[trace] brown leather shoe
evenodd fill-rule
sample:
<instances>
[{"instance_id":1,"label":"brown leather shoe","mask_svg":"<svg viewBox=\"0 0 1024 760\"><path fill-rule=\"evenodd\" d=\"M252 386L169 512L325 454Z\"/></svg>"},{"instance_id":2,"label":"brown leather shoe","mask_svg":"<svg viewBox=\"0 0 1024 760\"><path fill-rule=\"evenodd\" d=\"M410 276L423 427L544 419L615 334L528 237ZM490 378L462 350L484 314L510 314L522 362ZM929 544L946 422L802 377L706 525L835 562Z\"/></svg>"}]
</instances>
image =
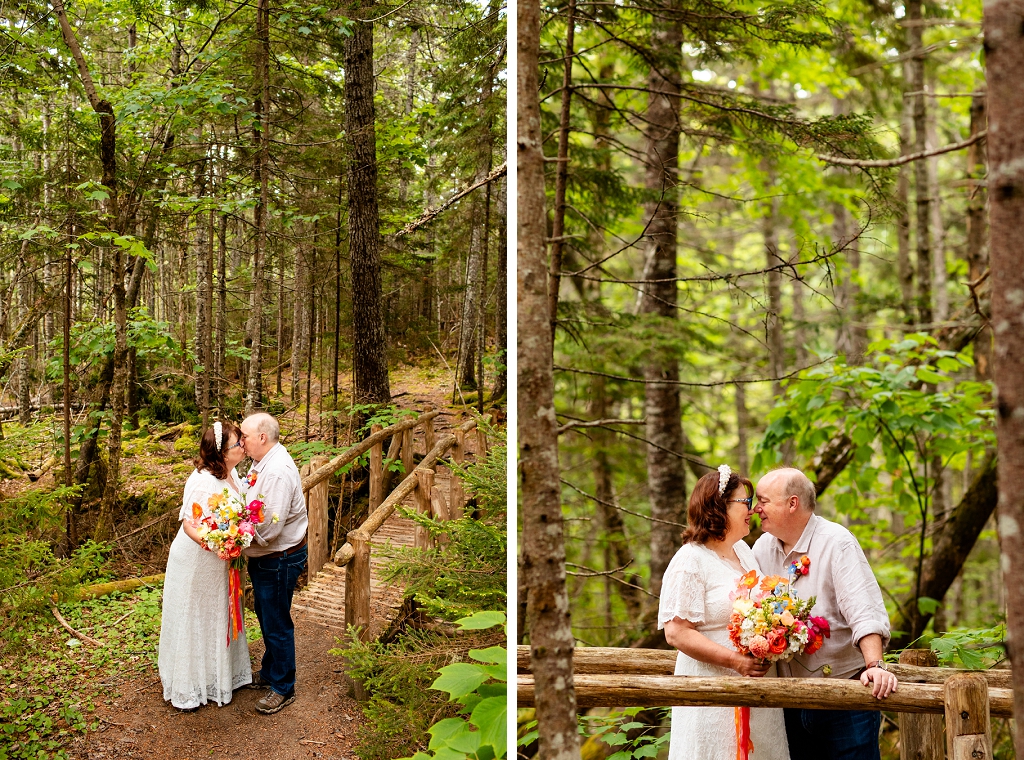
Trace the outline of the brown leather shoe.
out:
<instances>
[{"instance_id":1,"label":"brown leather shoe","mask_svg":"<svg viewBox=\"0 0 1024 760\"><path fill-rule=\"evenodd\" d=\"M255 690L256 689L264 689L269 688L269 683L262 678L260 671L256 671L252 673L252 681L248 684L245 685L239 688Z\"/></svg>"},{"instance_id":2,"label":"brown leather shoe","mask_svg":"<svg viewBox=\"0 0 1024 760\"><path fill-rule=\"evenodd\" d=\"M267 694L257 702L255 708L258 713L270 715L278 712L286 706L294 701L295 697L294 690L287 696L281 695L270 689Z\"/></svg>"}]
</instances>

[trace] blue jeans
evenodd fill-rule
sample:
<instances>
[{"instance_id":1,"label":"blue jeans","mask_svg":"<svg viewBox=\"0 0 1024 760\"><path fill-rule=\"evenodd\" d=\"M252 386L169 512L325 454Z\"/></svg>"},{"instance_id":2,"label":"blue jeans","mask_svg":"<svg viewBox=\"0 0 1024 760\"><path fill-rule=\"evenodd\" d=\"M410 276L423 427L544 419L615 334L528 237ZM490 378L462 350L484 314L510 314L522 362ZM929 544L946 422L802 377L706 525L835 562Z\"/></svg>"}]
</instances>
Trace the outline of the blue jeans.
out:
<instances>
[{"instance_id":1,"label":"blue jeans","mask_svg":"<svg viewBox=\"0 0 1024 760\"><path fill-rule=\"evenodd\" d=\"M261 664L260 675L268 684L272 690L283 696L290 696L294 691L296 672L294 626L290 612L293 593L300 575L307 561L307 548L303 547L292 555L270 559L262 557L249 558L248 571L252 581L255 611L259 621L265 644L265 652Z\"/></svg>"},{"instance_id":2,"label":"blue jeans","mask_svg":"<svg viewBox=\"0 0 1024 760\"><path fill-rule=\"evenodd\" d=\"M784 713L791 760L820 760L825 757L834 760L880 760L879 733L881 722L881 713L877 711L814 710L810 709L786 708Z\"/></svg>"}]
</instances>

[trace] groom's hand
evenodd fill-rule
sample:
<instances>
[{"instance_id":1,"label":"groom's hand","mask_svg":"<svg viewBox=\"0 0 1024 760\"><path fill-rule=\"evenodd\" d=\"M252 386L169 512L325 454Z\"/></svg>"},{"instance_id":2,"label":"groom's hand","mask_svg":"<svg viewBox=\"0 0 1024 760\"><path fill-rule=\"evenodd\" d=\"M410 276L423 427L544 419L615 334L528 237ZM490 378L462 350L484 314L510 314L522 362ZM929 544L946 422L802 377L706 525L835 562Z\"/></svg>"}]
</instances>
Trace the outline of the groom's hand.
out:
<instances>
[{"instance_id":1,"label":"groom's hand","mask_svg":"<svg viewBox=\"0 0 1024 760\"><path fill-rule=\"evenodd\" d=\"M867 668L861 675L860 680L865 687L872 683L872 693L875 698L881 699L885 698L897 690L898 680L894 674L875 666Z\"/></svg>"}]
</instances>

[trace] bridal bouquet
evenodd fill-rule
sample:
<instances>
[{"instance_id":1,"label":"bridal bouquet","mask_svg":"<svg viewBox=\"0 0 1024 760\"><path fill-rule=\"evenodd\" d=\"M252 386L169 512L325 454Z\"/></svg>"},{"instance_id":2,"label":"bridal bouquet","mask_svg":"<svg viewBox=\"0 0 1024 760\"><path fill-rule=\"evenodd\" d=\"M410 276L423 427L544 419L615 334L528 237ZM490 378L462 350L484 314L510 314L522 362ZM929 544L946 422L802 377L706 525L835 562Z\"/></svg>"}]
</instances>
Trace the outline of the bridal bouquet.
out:
<instances>
[{"instance_id":1,"label":"bridal bouquet","mask_svg":"<svg viewBox=\"0 0 1024 760\"><path fill-rule=\"evenodd\" d=\"M740 653L749 654L763 661L775 662L790 659L799 654L813 654L822 646L824 638L830 638L830 625L825 618L809 615L817 598L802 600L793 585L796 579L809 573L810 559L805 555L789 565L787 577L771 575L760 578L754 569L741 578L735 591L730 594L732 609L728 631L731 642ZM734 712L737 740L737 760L746 760L754 748L750 736L750 707L735 707ZM823 669L826 676L832 671L826 664Z\"/></svg>"},{"instance_id":2,"label":"bridal bouquet","mask_svg":"<svg viewBox=\"0 0 1024 760\"><path fill-rule=\"evenodd\" d=\"M197 531L206 548L225 560L240 561L242 550L251 544L255 531L255 525L263 522L263 502L259 496L247 504L242 498L225 488L222 492L211 495L207 501L211 514L204 518L202 505L194 503L192 507L193 517L199 521Z\"/></svg>"},{"instance_id":3,"label":"bridal bouquet","mask_svg":"<svg viewBox=\"0 0 1024 760\"><path fill-rule=\"evenodd\" d=\"M206 549L216 554L222 559L230 562L229 575L229 628L227 642L228 646L237 638L243 627L241 572L244 565L241 551L251 545L256 525L263 522L264 503L260 495L248 502L226 488L221 492L212 494L207 501L211 513L205 517L202 505L193 502L192 509L193 518L198 521L197 532Z\"/></svg>"},{"instance_id":4,"label":"bridal bouquet","mask_svg":"<svg viewBox=\"0 0 1024 760\"><path fill-rule=\"evenodd\" d=\"M806 555L791 563L787 577L772 575L759 578L756 571L752 570L741 578L736 589L730 596L732 600L732 612L728 629L730 640L741 653L748 653L760 660L774 662L788 660L799 654L813 654L822 646L824 638L831 637L827 619L809 614L817 599L802 600L793 585L795 579L809 572L810 560Z\"/></svg>"}]
</instances>

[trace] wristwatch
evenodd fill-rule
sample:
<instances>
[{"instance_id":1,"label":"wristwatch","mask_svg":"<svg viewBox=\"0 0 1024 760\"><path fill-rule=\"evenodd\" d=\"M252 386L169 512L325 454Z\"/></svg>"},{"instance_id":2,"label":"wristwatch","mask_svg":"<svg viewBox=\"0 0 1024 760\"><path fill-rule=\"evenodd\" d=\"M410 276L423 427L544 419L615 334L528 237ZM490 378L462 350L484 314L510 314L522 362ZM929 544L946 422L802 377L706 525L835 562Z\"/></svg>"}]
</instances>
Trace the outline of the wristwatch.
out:
<instances>
[{"instance_id":1,"label":"wristwatch","mask_svg":"<svg viewBox=\"0 0 1024 760\"><path fill-rule=\"evenodd\" d=\"M884 660L881 659L869 666L869 668L873 668L872 667L881 669L884 671L888 671L886 664Z\"/></svg>"}]
</instances>

